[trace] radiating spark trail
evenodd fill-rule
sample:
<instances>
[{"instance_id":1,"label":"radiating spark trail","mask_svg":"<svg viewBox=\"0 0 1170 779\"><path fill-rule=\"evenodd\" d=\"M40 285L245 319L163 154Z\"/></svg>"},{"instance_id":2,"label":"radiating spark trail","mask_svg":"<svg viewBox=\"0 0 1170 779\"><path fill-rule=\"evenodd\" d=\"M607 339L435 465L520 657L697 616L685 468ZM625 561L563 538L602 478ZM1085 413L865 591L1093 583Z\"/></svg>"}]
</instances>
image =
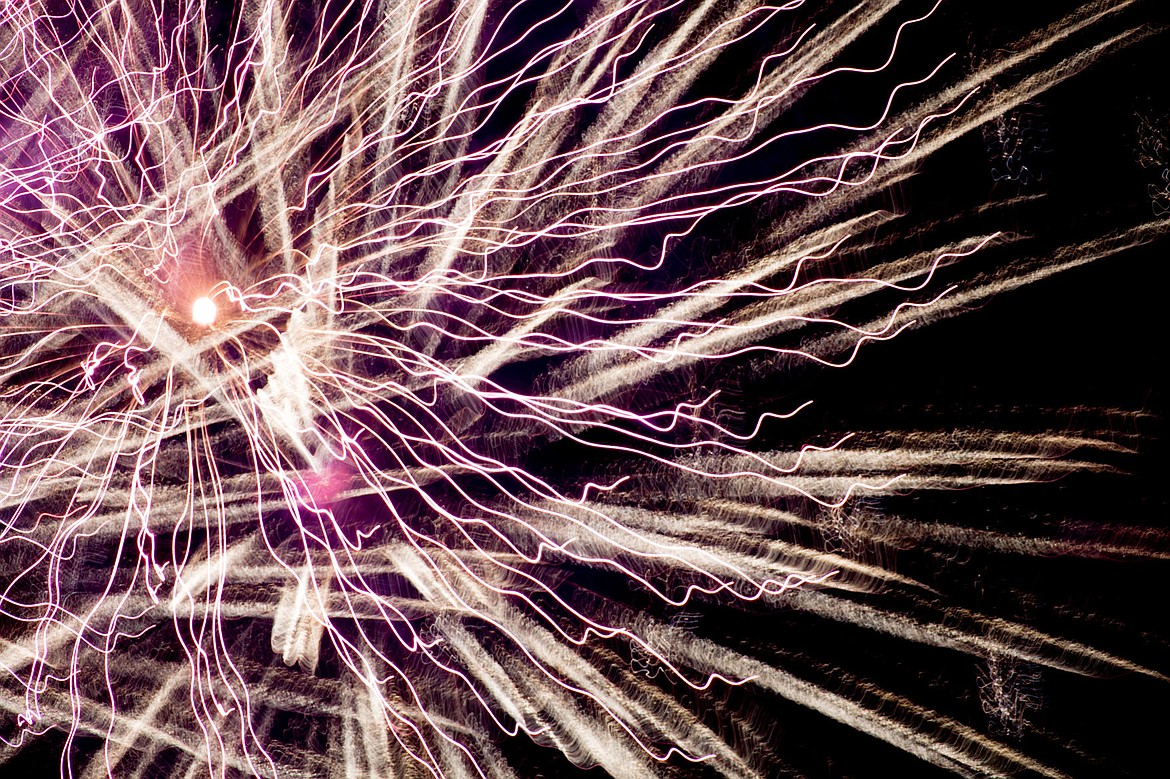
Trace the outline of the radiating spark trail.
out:
<instances>
[{"instance_id":1,"label":"radiating spark trail","mask_svg":"<svg viewBox=\"0 0 1170 779\"><path fill-rule=\"evenodd\" d=\"M47 745L61 749L62 776L525 776L540 772L513 754L517 739L553 747L532 760L599 766L613 776L799 774L761 724L760 702L711 714L721 697L776 696L960 775L1016 770L1063 777L1065 770L968 722L845 669L831 690L832 660L691 623L691 613L813 618L925 649L1066 673L1127 673L1166 683L1156 664L948 597L931 571L902 570L882 556L909 544L1030 556L1167 558L1165 533L1121 526L1112 540L1059 537L1059 519L1030 536L898 513L903 496L1003 490L1062 479L1111 479L1136 449L1112 428L923 427L876 421L817 429L815 400L765 388L815 374L846 378L863 355L1034 282L1159 240L1170 225L1147 219L1071 238L1042 255L1014 223L985 217L1032 201L1023 196L918 223L877 203L978 128L1158 31L1138 22L1139 0L1101 0L1052 18L981 64L914 50L954 24L944 2L756 2L460 0L166 0L35 0L0 9L0 706L6 762Z\"/></svg>"}]
</instances>

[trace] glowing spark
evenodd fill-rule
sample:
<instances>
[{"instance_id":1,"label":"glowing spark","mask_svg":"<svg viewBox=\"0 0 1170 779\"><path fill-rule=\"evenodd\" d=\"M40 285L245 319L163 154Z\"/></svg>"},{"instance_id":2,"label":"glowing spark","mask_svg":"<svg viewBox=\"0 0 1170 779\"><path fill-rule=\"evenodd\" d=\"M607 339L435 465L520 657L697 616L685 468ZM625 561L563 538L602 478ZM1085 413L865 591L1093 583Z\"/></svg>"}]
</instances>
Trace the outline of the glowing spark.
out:
<instances>
[{"instance_id":1,"label":"glowing spark","mask_svg":"<svg viewBox=\"0 0 1170 779\"><path fill-rule=\"evenodd\" d=\"M192 308L192 321L196 324L204 327L208 327L216 322L217 308L214 302L209 297L200 297L194 301Z\"/></svg>"}]
</instances>

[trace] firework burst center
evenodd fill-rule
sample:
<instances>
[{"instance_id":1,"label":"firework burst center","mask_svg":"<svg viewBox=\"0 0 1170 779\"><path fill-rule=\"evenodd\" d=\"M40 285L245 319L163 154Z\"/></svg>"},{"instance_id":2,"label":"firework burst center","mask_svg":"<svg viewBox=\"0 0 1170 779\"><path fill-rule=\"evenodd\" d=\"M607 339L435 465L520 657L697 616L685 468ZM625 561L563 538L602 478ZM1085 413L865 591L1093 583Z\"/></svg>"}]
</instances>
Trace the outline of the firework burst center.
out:
<instances>
[{"instance_id":1,"label":"firework burst center","mask_svg":"<svg viewBox=\"0 0 1170 779\"><path fill-rule=\"evenodd\" d=\"M193 302L191 315L192 321L197 325L204 327L208 327L215 323L217 312L216 304L209 297L201 296Z\"/></svg>"}]
</instances>

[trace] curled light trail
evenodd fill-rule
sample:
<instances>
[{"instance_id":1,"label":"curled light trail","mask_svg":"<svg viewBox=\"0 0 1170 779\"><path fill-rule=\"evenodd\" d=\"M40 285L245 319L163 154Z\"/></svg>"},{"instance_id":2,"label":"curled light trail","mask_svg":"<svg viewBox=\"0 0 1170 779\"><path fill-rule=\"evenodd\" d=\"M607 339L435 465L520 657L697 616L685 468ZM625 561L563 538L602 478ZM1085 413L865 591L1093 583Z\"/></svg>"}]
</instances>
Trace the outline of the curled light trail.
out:
<instances>
[{"instance_id":1,"label":"curled light trail","mask_svg":"<svg viewBox=\"0 0 1170 779\"><path fill-rule=\"evenodd\" d=\"M868 681L843 692L689 625L695 610L794 611L986 662L985 709L1019 737L1032 706L1012 684L1041 668L1167 677L1140 661L991 614L938 604L938 589L864 551L923 542L1020 554L1165 558L1164 539L1121 529L1109 543L1023 536L868 512L867 501L911 492L986 489L1117 471L1110 459L1129 451L1108 413L1097 431L825 432L794 445L785 430L810 415L808 399L756 410L724 376L736 371L837 371L917 325L976 309L991 297L1164 236L1165 222L1138 222L1031 259L1022 236L956 216L915 230L912 249L883 231L897 216L872 204L944 147L1152 32L1133 20L1134 1L1086 3L974 67L945 52L924 65L905 51L942 26L940 3L829 4L647 0L589 3L393 0L88 1L7 3L0 13L0 520L0 706L9 761L63 734L61 775L516 776L531 770L508 755L517 736L619 777L682 775L768 776L789 770L748 712L713 720L689 701L750 690L792 702L956 774L1064 773L1008 739ZM865 83L870 99L832 119L799 119L811 94ZM746 212L776 217L749 241L699 257ZM807 540L839 521L841 548Z\"/></svg>"}]
</instances>

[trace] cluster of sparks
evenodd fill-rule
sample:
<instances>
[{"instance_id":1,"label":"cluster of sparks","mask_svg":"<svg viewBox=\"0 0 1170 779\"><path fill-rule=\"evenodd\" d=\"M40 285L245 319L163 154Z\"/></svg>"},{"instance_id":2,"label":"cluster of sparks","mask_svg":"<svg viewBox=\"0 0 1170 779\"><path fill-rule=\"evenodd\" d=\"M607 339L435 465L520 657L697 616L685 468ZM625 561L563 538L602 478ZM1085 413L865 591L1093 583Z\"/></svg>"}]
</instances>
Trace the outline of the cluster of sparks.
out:
<instances>
[{"instance_id":1,"label":"cluster of sparks","mask_svg":"<svg viewBox=\"0 0 1170 779\"><path fill-rule=\"evenodd\" d=\"M919 728L686 630L667 616L702 603L779 603L1009 665L1017 661L1075 670L1094 666L1158 675L1124 659L1017 625L931 632L892 611L835 601L832 592L919 586L891 569L767 537L764 527L820 523L863 494L1029 481L1104 466L1054 454L1115 446L1088 436L972 433L962 446L924 434L900 444L842 435L779 451L762 445L808 404L742 417L727 413L715 366L752 362L845 368L866 344L896 338L925 312L942 319L999 293L1159 235L1157 223L959 285L939 280L968 257L1013 238L985 233L864 264L870 233L896 216L864 208L867 198L904 180L925 156L1143 34L1125 30L1037 71L1024 66L1129 4L1096 2L971 74L947 56L912 77L887 78L906 41L929 25L938 7L871 1L810 21L805 2L626 0L586 4L475 0L243 0L231 5L192 0L11 1L0 10L0 397L0 708L9 755L51 732L67 733L61 772L72 775L79 754L93 775L140 775L170 760L177 775L385 775L400 763L436 776L509 776L500 736L524 734L578 762L631 778L703 763L728 776L770 774L743 750L750 728L723 735L663 690L661 677L693 690L755 684L945 767L972 774L1006 764L1052 774L1043 764L958 722L918 710ZM845 79L872 79L886 98L864 118L796 125L784 119L807 91ZM701 264L684 259L706 224L772 201L786 206L757 242ZM274 711L332 718L326 749L277 744ZM640 613L610 593L581 591L572 571L621 580L659 605ZM775 42L720 94L703 77L763 38ZM849 57L846 50L869 33L883 39L881 56ZM787 164L788 148L826 148ZM609 670L623 653L643 672ZM566 470L538 453L584 460ZM101 738L98 750L76 747L79 735ZM889 694L884 709L911 706Z\"/></svg>"}]
</instances>

